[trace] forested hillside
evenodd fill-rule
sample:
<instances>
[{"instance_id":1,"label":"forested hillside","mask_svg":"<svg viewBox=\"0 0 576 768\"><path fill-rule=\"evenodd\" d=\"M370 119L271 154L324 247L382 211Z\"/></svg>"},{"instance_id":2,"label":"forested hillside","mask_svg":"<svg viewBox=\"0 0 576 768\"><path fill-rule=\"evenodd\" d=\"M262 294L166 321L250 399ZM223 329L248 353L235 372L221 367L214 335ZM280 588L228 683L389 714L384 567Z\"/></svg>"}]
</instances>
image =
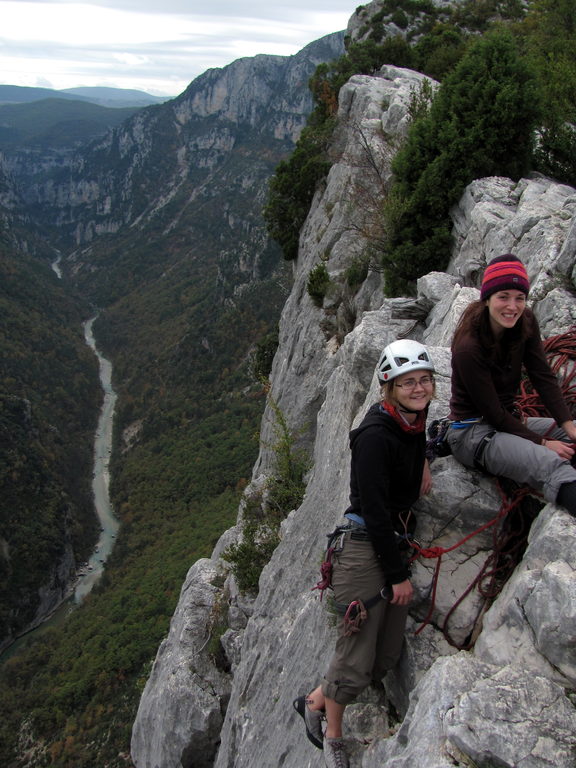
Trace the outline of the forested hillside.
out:
<instances>
[{"instance_id":1,"label":"forested hillside","mask_svg":"<svg viewBox=\"0 0 576 768\"><path fill-rule=\"evenodd\" d=\"M209 555L220 534L234 522L241 492L249 480L258 449L257 432L266 396L264 383L275 347L277 318L290 286L289 267L267 237L261 214L268 180L278 160L290 151L313 103L306 84L318 63L341 53L343 34L336 34L293 57L256 57L201 76L178 101L140 112L106 138L73 153L63 154L53 167L16 150L12 167L12 206L62 254L63 287L99 307L94 329L99 346L113 362L118 405L115 426L111 495L122 526L102 580L61 629L49 629L26 651L8 660L1 669L0 705L5 716L0 724L0 760L7 765L52 764L91 768L97 764L126 765L130 730L149 665L168 627L186 571L197 558ZM228 93L229 106L211 111L210 95L215 86Z\"/></svg>"},{"instance_id":2,"label":"forested hillside","mask_svg":"<svg viewBox=\"0 0 576 768\"><path fill-rule=\"evenodd\" d=\"M96 533L90 485L94 431L101 394L98 384L96 360L84 342L82 324L87 308L62 287L47 261L19 252L5 232L0 238L0 353L1 357L0 404L0 636L2 642L19 633L34 620L41 607L40 586L49 587L55 602L65 594L67 584L93 547Z\"/></svg>"},{"instance_id":3,"label":"forested hillside","mask_svg":"<svg viewBox=\"0 0 576 768\"><path fill-rule=\"evenodd\" d=\"M135 107L113 109L81 101L65 100L54 97L35 102L23 104L0 104L0 150L8 154L15 149L30 149L34 150L61 149L67 150L103 134L112 127L119 125L139 109Z\"/></svg>"}]
</instances>

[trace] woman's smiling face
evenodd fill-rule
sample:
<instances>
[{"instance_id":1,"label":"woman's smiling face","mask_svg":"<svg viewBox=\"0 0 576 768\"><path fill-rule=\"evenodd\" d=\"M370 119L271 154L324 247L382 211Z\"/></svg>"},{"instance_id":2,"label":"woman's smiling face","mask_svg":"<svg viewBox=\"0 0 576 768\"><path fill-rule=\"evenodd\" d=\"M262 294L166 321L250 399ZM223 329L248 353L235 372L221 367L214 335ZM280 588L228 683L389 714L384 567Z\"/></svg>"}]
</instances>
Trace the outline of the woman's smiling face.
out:
<instances>
[{"instance_id":1,"label":"woman's smiling face","mask_svg":"<svg viewBox=\"0 0 576 768\"><path fill-rule=\"evenodd\" d=\"M433 396L434 392L434 380L432 371L424 370L418 370L414 372L409 372L398 377L394 382L394 396L399 405L411 411L419 411L426 408Z\"/></svg>"},{"instance_id":2,"label":"woman's smiling face","mask_svg":"<svg viewBox=\"0 0 576 768\"><path fill-rule=\"evenodd\" d=\"M523 313L526 307L526 294L522 291L506 289L493 294L485 301L488 308L490 323L493 333L498 336L506 329L513 328Z\"/></svg>"}]
</instances>

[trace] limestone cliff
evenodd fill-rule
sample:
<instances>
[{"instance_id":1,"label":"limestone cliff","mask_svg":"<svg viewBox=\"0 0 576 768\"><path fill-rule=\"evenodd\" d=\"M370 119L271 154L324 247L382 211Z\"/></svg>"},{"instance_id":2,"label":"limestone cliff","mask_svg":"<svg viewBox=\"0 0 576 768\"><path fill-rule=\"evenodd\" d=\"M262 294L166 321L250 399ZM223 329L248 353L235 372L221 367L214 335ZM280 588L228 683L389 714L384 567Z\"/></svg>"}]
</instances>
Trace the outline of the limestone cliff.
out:
<instances>
[{"instance_id":1,"label":"limestone cliff","mask_svg":"<svg viewBox=\"0 0 576 768\"><path fill-rule=\"evenodd\" d=\"M402 335L429 343L438 371L438 397L432 408L431 419L447 415L450 364L449 341L460 311L476 295L480 271L493 256L512 251L525 261L533 286L531 301L546 336L568 330L575 322L576 191L539 176L515 182L504 178L481 179L470 184L453 212L454 248L448 273L433 273L420 279L417 299L383 299L380 273L372 269L358 291L349 288L344 270L379 238L377 208L387 186L390 158L406 130L409 94L423 76L391 66L372 77L356 76L341 90L334 163L324 188L317 193L302 232L293 288L282 315L279 346L271 374L272 396L314 460L303 502L282 524L281 541L262 574L258 596L252 601L240 595L221 555L227 543L240 536L240 525L224 534L211 559L194 564L188 575L169 635L161 647L142 698L132 737L132 757L137 768L169 768L214 765L218 768L299 768L321 764L321 756L304 737L302 722L291 706L292 699L316 686L329 658L334 640L334 621L314 591L325 534L339 521L347 504L349 460L348 433L378 395L374 366L383 345ZM430 623L417 635L416 631L430 610L433 562L416 562L413 573L417 591L400 667L346 712L346 730L353 766L406 768L484 765L568 768L576 763L576 714L573 704L576 681L576 629L576 524L565 511L548 504L537 515L524 557L482 621L485 600L474 589L451 610L491 553L492 537L487 530L444 556ZM427 546L449 547L494 518L502 503L493 479L462 468L451 456L433 462L434 490L417 504L418 538ZM262 421L261 452L254 470L253 486L261 485L272 470L273 409L269 408ZM332 281L322 308L316 306L305 289L311 268L323 261ZM208 642L222 610L229 620L221 641L227 663L211 664ZM457 646L472 644L471 650L457 652Z\"/></svg>"},{"instance_id":2,"label":"limestone cliff","mask_svg":"<svg viewBox=\"0 0 576 768\"><path fill-rule=\"evenodd\" d=\"M171 101L141 110L117 128L77 151L53 149L40 154L22 150L6 154L2 162L15 179L25 208L33 210L40 224L50 228L68 251L70 240L79 246L93 241L97 236L115 234L130 226L134 232L151 223L169 233L180 226L191 208L199 208L222 193L222 189L255 199L255 212L263 205L255 191L268 178L275 164L291 150L313 106L307 82L318 64L343 54L343 32L337 32L312 43L293 56L263 55L236 60L224 68L211 69L196 78L182 94ZM230 215L239 216L236 204L228 199Z\"/></svg>"}]
</instances>

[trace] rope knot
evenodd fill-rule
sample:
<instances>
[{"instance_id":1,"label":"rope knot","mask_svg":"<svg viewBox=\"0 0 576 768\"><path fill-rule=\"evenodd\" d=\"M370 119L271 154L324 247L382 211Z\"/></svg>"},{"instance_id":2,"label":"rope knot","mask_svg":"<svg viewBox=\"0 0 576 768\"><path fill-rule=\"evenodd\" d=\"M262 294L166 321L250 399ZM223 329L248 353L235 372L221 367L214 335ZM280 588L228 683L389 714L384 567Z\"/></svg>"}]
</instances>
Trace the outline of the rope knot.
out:
<instances>
[{"instance_id":1,"label":"rope knot","mask_svg":"<svg viewBox=\"0 0 576 768\"><path fill-rule=\"evenodd\" d=\"M428 559L439 558L444 554L446 550L442 547L436 546L437 547L432 547L419 550L419 554L423 557Z\"/></svg>"},{"instance_id":2,"label":"rope knot","mask_svg":"<svg viewBox=\"0 0 576 768\"><path fill-rule=\"evenodd\" d=\"M312 591L316 590L320 590L320 600L322 601L325 590L331 586L332 574L333 566L332 562L333 548L328 548L326 555L326 559L321 563L320 570L321 578L312 589Z\"/></svg>"}]
</instances>

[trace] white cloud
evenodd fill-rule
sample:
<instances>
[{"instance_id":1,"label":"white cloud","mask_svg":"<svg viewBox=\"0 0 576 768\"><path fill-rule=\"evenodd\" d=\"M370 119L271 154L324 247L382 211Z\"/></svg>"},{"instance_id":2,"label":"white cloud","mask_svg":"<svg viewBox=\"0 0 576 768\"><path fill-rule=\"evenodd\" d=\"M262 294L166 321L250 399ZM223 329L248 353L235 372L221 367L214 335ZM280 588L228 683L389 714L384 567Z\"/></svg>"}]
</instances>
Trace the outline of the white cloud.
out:
<instances>
[{"instance_id":1,"label":"white cloud","mask_svg":"<svg viewBox=\"0 0 576 768\"><path fill-rule=\"evenodd\" d=\"M294 54L308 43L329 33L344 29L357 4L346 0L293 0L288 4L250 0L213 0L204 4L202 9L190 12L190 0L109 0L94 0L90 3L0 0L3 21L0 30L0 82L18 85L35 85L41 80L58 89L83 85L111 85L176 95L186 88L189 82L208 68L224 66L240 57L265 53L283 55Z\"/></svg>"}]
</instances>

